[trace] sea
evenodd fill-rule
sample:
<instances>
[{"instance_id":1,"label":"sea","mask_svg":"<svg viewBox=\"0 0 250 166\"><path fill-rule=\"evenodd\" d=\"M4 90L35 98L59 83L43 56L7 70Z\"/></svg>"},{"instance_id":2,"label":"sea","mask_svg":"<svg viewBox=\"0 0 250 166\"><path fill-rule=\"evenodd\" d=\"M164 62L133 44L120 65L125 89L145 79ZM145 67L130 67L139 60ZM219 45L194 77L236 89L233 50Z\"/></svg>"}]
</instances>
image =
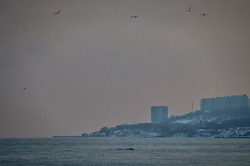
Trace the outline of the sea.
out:
<instances>
[{"instance_id":1,"label":"sea","mask_svg":"<svg viewBox=\"0 0 250 166\"><path fill-rule=\"evenodd\" d=\"M250 166L250 139L238 138L223 139L221 138L138 138L98 137L94 138L88 137L68 137L63 138L0 138L0 166Z\"/></svg>"}]
</instances>

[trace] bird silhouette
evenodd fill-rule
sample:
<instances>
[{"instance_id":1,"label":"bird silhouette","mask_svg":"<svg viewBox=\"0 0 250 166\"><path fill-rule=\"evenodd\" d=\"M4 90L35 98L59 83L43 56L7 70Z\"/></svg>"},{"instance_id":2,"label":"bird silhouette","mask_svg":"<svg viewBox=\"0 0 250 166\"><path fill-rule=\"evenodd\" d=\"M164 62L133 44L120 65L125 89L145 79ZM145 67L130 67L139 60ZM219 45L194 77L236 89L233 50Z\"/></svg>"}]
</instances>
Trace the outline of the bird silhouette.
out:
<instances>
[{"instance_id":1,"label":"bird silhouette","mask_svg":"<svg viewBox=\"0 0 250 166\"><path fill-rule=\"evenodd\" d=\"M129 18L137 18L139 16L132 16Z\"/></svg>"},{"instance_id":2,"label":"bird silhouette","mask_svg":"<svg viewBox=\"0 0 250 166\"><path fill-rule=\"evenodd\" d=\"M55 15L59 14L61 11L60 9L59 11L58 11L55 13L53 14Z\"/></svg>"},{"instance_id":3,"label":"bird silhouette","mask_svg":"<svg viewBox=\"0 0 250 166\"><path fill-rule=\"evenodd\" d=\"M201 13L202 16L206 16L208 14L205 13Z\"/></svg>"},{"instance_id":4,"label":"bird silhouette","mask_svg":"<svg viewBox=\"0 0 250 166\"><path fill-rule=\"evenodd\" d=\"M191 12L192 7L188 7L190 8L185 12Z\"/></svg>"}]
</instances>

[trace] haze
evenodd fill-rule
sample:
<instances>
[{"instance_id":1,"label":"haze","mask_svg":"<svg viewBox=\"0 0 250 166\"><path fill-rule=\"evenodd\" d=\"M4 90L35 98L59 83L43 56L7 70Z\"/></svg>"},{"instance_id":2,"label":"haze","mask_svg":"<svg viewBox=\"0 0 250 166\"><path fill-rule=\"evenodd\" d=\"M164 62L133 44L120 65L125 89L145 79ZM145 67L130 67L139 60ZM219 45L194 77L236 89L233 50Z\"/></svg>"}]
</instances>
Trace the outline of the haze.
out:
<instances>
[{"instance_id":1,"label":"haze","mask_svg":"<svg viewBox=\"0 0 250 166\"><path fill-rule=\"evenodd\" d=\"M0 0L0 79L0 137L39 137L57 135L79 135L84 132L91 132L99 129L104 126L112 127L119 124L132 123L150 122L150 107L154 105L168 105L170 115L180 115L192 111L192 100L196 109L199 109L199 100L208 97L244 94L250 94L250 0L244 0L139 0L41 0ZM192 7L191 11L187 13L188 7ZM208 14L202 17L201 13ZM55 15L58 10L62 11Z\"/></svg>"}]
</instances>

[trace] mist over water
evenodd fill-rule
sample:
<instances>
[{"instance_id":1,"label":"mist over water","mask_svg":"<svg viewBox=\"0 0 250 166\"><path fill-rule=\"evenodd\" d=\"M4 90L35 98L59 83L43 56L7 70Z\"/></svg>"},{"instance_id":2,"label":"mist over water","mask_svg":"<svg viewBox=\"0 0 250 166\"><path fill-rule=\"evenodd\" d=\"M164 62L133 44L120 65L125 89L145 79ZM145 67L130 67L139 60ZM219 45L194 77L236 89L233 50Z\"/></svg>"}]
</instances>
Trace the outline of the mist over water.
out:
<instances>
[{"instance_id":1,"label":"mist over water","mask_svg":"<svg viewBox=\"0 0 250 166\"><path fill-rule=\"evenodd\" d=\"M0 166L14 166L18 165L33 166L46 166L50 165L59 166L106 166L104 165L111 166L162 166L193 166L197 165L208 166L239 166L237 165L245 166L249 165L250 161L249 155L250 151L250 139L223 139L201 138L42 138L30 139L0 139ZM135 150L116 150L119 149L125 149L127 148L132 148Z\"/></svg>"}]
</instances>

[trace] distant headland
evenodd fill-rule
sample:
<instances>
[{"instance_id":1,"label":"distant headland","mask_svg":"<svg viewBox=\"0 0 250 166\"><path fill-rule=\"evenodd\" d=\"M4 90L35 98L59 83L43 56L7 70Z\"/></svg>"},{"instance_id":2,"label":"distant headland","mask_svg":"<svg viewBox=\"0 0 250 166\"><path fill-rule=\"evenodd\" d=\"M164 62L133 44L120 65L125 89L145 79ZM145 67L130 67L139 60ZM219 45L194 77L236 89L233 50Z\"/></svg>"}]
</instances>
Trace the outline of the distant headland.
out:
<instances>
[{"instance_id":1,"label":"distant headland","mask_svg":"<svg viewBox=\"0 0 250 166\"><path fill-rule=\"evenodd\" d=\"M250 138L250 100L246 94L242 95L238 95L218 97L208 98L204 98L200 100L200 109L186 114L181 116L172 116L168 117L168 106L151 106L151 123L125 124L109 128L107 127L103 127L98 131L93 132L89 134L85 133L77 137L202 137L225 138Z\"/></svg>"}]
</instances>

